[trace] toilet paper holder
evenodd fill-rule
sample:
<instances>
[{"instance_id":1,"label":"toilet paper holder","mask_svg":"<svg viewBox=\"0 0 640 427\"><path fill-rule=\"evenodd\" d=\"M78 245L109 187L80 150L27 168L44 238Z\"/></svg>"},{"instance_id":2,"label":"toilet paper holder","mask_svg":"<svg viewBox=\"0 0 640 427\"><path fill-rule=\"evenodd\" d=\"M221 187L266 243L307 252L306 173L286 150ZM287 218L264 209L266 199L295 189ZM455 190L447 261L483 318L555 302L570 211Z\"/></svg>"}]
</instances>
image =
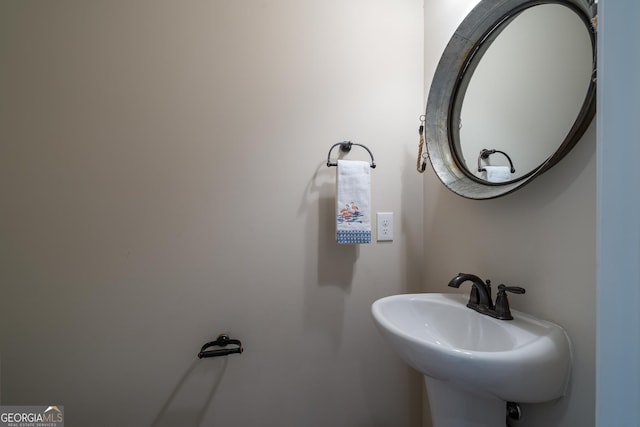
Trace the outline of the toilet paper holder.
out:
<instances>
[{"instance_id":1,"label":"toilet paper holder","mask_svg":"<svg viewBox=\"0 0 640 427\"><path fill-rule=\"evenodd\" d=\"M478 172L482 172L486 170L481 166L481 160L485 160L489 158L489 156L495 153L499 153L505 156L509 162L510 168L510 173L515 173L515 169L512 161L510 157L504 152L499 150L493 149L481 149L477 162L478 164Z\"/></svg>"},{"instance_id":2,"label":"toilet paper holder","mask_svg":"<svg viewBox=\"0 0 640 427\"><path fill-rule=\"evenodd\" d=\"M198 354L198 359L225 356L231 354L241 354L243 351L243 349L241 341L236 339L230 339L227 334L220 334L216 340L207 343L203 345ZM213 350L207 350L208 348L216 346L221 347L225 347L228 345L234 345L237 347L231 348L225 348Z\"/></svg>"}]
</instances>

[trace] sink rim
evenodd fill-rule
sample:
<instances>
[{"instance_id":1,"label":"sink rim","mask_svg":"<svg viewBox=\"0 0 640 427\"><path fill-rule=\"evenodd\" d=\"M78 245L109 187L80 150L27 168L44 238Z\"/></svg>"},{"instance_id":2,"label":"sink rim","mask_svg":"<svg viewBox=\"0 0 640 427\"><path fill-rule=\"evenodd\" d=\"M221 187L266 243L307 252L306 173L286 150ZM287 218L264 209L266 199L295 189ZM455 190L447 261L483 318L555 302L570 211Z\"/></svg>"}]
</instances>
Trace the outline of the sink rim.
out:
<instances>
[{"instance_id":1,"label":"sink rim","mask_svg":"<svg viewBox=\"0 0 640 427\"><path fill-rule=\"evenodd\" d=\"M468 296L463 294L449 293L409 293L392 295L380 298L372 304L372 313L376 321L395 333L416 344L429 346L438 351L447 352L453 356L479 358L487 357L492 359L499 358L501 353L508 353L504 356L513 357L515 352L524 352L531 351L530 347L554 332L556 328L566 335L566 331L560 326L552 322L537 318L529 314L511 309L514 320L500 320L477 312L467 307ZM449 306L454 310L462 310L464 316L468 317L470 321L491 325L492 329L502 329L506 335L513 337L515 332L508 330L513 328L526 334L532 335L535 333L530 330L533 326L538 330L546 330L545 334L540 335L507 349L495 350L485 350L469 348L465 348L453 342L455 340L440 338L441 342L435 343L431 340L421 338L405 331L389 320L382 311L385 302L394 300L411 301L415 300L435 303ZM433 327L428 330L433 331Z\"/></svg>"},{"instance_id":2,"label":"sink rim","mask_svg":"<svg viewBox=\"0 0 640 427\"><path fill-rule=\"evenodd\" d=\"M513 309L514 320L499 320L476 312L466 307L467 295L448 293L393 294L379 299L370 306L375 325L391 348L403 361L429 378L444 381L458 388L493 396L505 401L532 403L550 401L565 395L569 384L573 359L571 342L565 330L559 325ZM501 351L489 351L462 349L431 342L404 331L383 316L381 307L390 300L429 300L435 303L452 305L452 310L465 310L463 315L480 322L486 322L518 328L527 325L546 328L541 336L513 349Z\"/></svg>"}]
</instances>

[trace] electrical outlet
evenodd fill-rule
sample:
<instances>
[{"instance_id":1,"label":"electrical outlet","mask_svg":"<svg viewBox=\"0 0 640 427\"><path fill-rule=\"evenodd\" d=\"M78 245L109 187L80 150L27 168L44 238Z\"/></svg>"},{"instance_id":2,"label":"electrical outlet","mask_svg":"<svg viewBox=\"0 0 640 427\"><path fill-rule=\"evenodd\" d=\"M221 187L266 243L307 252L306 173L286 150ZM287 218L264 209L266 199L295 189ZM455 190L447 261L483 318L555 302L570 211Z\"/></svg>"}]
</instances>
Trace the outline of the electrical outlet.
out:
<instances>
[{"instance_id":1,"label":"electrical outlet","mask_svg":"<svg viewBox=\"0 0 640 427\"><path fill-rule=\"evenodd\" d=\"M377 212L377 241L393 241L393 212Z\"/></svg>"}]
</instances>

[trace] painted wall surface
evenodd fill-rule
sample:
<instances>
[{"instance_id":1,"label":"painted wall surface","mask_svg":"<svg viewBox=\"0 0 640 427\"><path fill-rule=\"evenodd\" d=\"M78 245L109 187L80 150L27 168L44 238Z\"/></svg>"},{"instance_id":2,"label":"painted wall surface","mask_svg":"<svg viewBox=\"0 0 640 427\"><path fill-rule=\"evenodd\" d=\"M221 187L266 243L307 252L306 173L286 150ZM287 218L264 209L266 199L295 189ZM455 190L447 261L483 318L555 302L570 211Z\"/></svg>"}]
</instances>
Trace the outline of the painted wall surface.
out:
<instances>
[{"instance_id":1,"label":"painted wall surface","mask_svg":"<svg viewBox=\"0 0 640 427\"><path fill-rule=\"evenodd\" d=\"M564 327L571 338L574 352L573 378L566 397L551 403L523 406L526 418L518 425L525 426L573 427L594 425L595 386L595 330L596 169L595 165L596 127L594 122L578 144L558 165L517 192L495 200L478 201L468 200L455 195L445 188L429 167L425 180L424 220L425 236L424 290L428 292L449 292L448 281L459 272L474 273L497 284L520 285L527 289L527 294L510 296L512 307L552 321ZM425 5L425 61L426 91L428 89L440 55L450 36L466 14L477 2L426 0Z\"/></svg>"},{"instance_id":2,"label":"painted wall surface","mask_svg":"<svg viewBox=\"0 0 640 427\"><path fill-rule=\"evenodd\" d=\"M420 425L422 379L388 349L372 323L369 304L382 296L419 290L423 258L423 178L414 172L418 117L423 106L423 1L417 0L296 1L292 0L200 1L49 1L0 2L0 237L1 404L63 404L69 426L161 426L236 425L404 427ZM335 168L325 167L329 146L344 139L367 144L379 165L373 172L372 210L395 212L395 242L362 246L338 246L334 240ZM202 361L195 358L200 346L224 331L244 342L244 354ZM429 198L447 198L430 177ZM355 150L348 158L367 159L366 152ZM426 243L439 247L430 232ZM456 269L476 267L457 262Z\"/></svg>"}]
</instances>

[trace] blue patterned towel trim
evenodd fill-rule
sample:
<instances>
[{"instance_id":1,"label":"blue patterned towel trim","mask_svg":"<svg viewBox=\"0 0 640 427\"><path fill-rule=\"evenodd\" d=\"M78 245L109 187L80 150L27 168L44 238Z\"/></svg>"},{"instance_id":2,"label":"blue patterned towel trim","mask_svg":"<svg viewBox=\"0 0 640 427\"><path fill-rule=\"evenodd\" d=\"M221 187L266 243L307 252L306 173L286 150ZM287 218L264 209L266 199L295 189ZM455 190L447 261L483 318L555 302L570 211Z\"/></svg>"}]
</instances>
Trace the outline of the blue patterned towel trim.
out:
<instances>
[{"instance_id":1,"label":"blue patterned towel trim","mask_svg":"<svg viewBox=\"0 0 640 427\"><path fill-rule=\"evenodd\" d=\"M371 243L371 230L337 230L337 242L340 244L356 244Z\"/></svg>"}]
</instances>

